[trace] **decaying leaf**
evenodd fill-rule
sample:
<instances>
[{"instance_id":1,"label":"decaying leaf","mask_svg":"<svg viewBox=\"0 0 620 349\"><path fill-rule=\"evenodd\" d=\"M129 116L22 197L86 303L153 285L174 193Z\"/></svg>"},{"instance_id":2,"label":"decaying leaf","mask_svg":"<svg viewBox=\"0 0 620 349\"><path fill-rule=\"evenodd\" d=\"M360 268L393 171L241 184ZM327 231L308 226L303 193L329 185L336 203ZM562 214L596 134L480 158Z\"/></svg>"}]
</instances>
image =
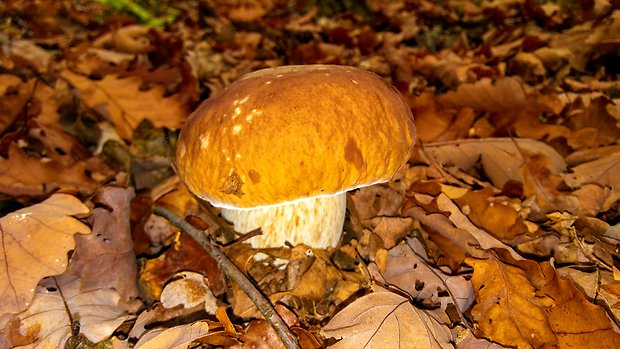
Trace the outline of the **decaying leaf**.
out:
<instances>
[{"instance_id":1,"label":"decaying leaf","mask_svg":"<svg viewBox=\"0 0 620 349\"><path fill-rule=\"evenodd\" d=\"M325 336L341 340L330 347L335 349L344 348L451 348L452 337L449 330L423 311L413 307L409 300L394 293L381 291L371 293L356 300L338 313L320 332Z\"/></svg>"},{"instance_id":2,"label":"decaying leaf","mask_svg":"<svg viewBox=\"0 0 620 349\"><path fill-rule=\"evenodd\" d=\"M21 312L29 305L34 294L36 285L43 277L63 273L67 266L67 253L75 247L74 234L87 234L91 232L87 226L71 216L89 213L89 209L76 198L66 194L54 194L48 199L38 204L19 210L0 218L0 232L2 239L2 246L0 258L0 263L5 266L0 272L0 314Z\"/></svg>"}]
</instances>

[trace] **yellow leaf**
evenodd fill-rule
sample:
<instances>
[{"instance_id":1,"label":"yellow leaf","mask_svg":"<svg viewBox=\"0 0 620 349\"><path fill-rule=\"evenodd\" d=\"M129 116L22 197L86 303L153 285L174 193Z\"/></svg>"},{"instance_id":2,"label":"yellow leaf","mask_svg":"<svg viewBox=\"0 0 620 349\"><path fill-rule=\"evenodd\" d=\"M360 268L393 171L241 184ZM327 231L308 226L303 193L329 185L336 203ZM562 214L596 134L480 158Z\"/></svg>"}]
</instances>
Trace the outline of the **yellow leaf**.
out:
<instances>
[{"instance_id":1,"label":"yellow leaf","mask_svg":"<svg viewBox=\"0 0 620 349\"><path fill-rule=\"evenodd\" d=\"M67 252L75 248L74 233L87 234L91 232L87 226L71 216L88 213L89 209L79 200L71 195L63 194L55 194L43 202L14 212L0 218L0 234L2 241L0 260L0 287L0 314L20 312L26 308L32 300L37 283L45 276L61 274L65 271L67 264Z\"/></svg>"}]
</instances>

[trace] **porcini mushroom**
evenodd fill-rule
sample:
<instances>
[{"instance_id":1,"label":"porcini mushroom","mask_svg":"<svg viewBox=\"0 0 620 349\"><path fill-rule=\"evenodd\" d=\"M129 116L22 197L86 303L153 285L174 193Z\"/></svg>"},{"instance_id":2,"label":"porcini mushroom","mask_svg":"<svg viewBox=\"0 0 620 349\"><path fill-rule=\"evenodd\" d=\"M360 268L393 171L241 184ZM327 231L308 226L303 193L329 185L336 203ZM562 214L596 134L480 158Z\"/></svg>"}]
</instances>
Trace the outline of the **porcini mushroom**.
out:
<instances>
[{"instance_id":1,"label":"porcini mushroom","mask_svg":"<svg viewBox=\"0 0 620 349\"><path fill-rule=\"evenodd\" d=\"M325 65L306 65L269 68L250 73L210 97L189 117L180 134L177 147L176 162L179 176L193 194L222 209L222 216L233 224L237 232L245 233L260 227L264 234L248 239L254 247L281 247L287 241L293 244L303 243L315 248L335 247L340 239L346 212L346 192L361 187L388 181L407 162L415 141L415 129L411 111L397 91L377 75L354 67Z\"/></svg>"}]
</instances>

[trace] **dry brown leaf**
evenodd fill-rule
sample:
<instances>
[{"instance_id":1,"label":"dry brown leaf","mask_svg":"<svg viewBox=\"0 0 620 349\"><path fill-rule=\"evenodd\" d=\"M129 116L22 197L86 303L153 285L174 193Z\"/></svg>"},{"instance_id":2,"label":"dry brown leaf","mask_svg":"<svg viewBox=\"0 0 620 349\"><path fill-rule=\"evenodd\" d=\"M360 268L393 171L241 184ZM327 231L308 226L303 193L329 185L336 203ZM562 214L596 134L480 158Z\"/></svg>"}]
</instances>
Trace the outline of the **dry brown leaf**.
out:
<instances>
[{"instance_id":1,"label":"dry brown leaf","mask_svg":"<svg viewBox=\"0 0 620 349\"><path fill-rule=\"evenodd\" d=\"M358 299L336 314L332 320L321 329L321 334L327 337L331 337L341 340L330 347L335 349L346 348L437 348L452 348L451 342L452 337L448 328L443 326L422 310L414 308L408 299L396 294L389 292L380 291L371 293Z\"/></svg>"},{"instance_id":2,"label":"dry brown leaf","mask_svg":"<svg viewBox=\"0 0 620 349\"><path fill-rule=\"evenodd\" d=\"M359 270L352 272L342 271L332 263L329 252L322 249L312 249L304 245L299 245L292 248L279 248L265 249L258 251L250 248L246 245L239 245L227 251L234 263L247 272L256 282L260 288L274 303L279 301L311 319L321 319L330 314L331 308L344 302L361 289L366 282L365 277ZM234 314L246 318L254 317L258 315L255 305L237 285L233 284L234 297L232 301Z\"/></svg>"},{"instance_id":3,"label":"dry brown leaf","mask_svg":"<svg viewBox=\"0 0 620 349\"><path fill-rule=\"evenodd\" d=\"M548 167L551 173L558 174L566 168L566 164L558 152L547 144L539 141L528 139L494 138L485 139L476 139L424 144L424 152L433 160L446 166L453 165L464 171L468 171L480 162L486 174L497 188L501 188L507 181L522 181L518 170L524 162L523 154L539 154L548 159Z\"/></svg>"},{"instance_id":4,"label":"dry brown leaf","mask_svg":"<svg viewBox=\"0 0 620 349\"><path fill-rule=\"evenodd\" d=\"M565 192L561 192L557 189L560 185L562 181L561 176L554 173L549 169L549 160L541 155L537 154L529 157L520 168L520 172L522 179L524 196L533 201L532 210L534 214L545 213L553 211L568 211L575 214L581 213L581 206L577 197Z\"/></svg>"},{"instance_id":5,"label":"dry brown leaf","mask_svg":"<svg viewBox=\"0 0 620 349\"><path fill-rule=\"evenodd\" d=\"M578 188L590 183L610 188L611 191L605 200L603 204L602 210L608 210L614 203L620 199L620 168L620 151L609 155L605 156L593 161L583 163L573 168L571 173L563 174L564 181L572 188Z\"/></svg>"},{"instance_id":6,"label":"dry brown leaf","mask_svg":"<svg viewBox=\"0 0 620 349\"><path fill-rule=\"evenodd\" d=\"M218 308L217 304L217 300L209 289L206 283L203 275L193 272L181 272L174 276L174 280L166 285L163 289L160 298L162 305L166 308L172 308L181 305L185 308L191 308L200 304L204 303L205 310L212 316Z\"/></svg>"},{"instance_id":7,"label":"dry brown leaf","mask_svg":"<svg viewBox=\"0 0 620 349\"><path fill-rule=\"evenodd\" d=\"M588 137L588 142L581 148L605 145L610 145L616 143L620 137L620 115L614 115L613 102L605 96L600 96L586 102L582 97L578 98L571 104L568 118L566 125L576 132L583 132L589 130Z\"/></svg>"},{"instance_id":8,"label":"dry brown leaf","mask_svg":"<svg viewBox=\"0 0 620 349\"><path fill-rule=\"evenodd\" d=\"M420 243L412 238L406 241L389 250L386 261L385 270L382 275L385 282L398 287L420 302L431 307L440 306L441 310L445 312L447 304L455 304L464 313L474 301L472 285L461 276L448 276L443 271L431 267L425 255L420 255L426 253Z\"/></svg>"},{"instance_id":9,"label":"dry brown leaf","mask_svg":"<svg viewBox=\"0 0 620 349\"><path fill-rule=\"evenodd\" d=\"M503 241L509 241L520 235L528 232L527 228L523 220L517 211L512 207L501 202L493 201L493 191L490 186L481 190L474 191L470 191L455 200L463 210L466 206L468 211L467 216L475 225L485 230L495 237Z\"/></svg>"},{"instance_id":10,"label":"dry brown leaf","mask_svg":"<svg viewBox=\"0 0 620 349\"><path fill-rule=\"evenodd\" d=\"M208 334L209 332L209 324L204 321L200 321L190 324L182 325L166 329L159 329L148 332L143 335L133 348L138 349L183 349L188 348L192 341L194 341Z\"/></svg>"},{"instance_id":11,"label":"dry brown leaf","mask_svg":"<svg viewBox=\"0 0 620 349\"><path fill-rule=\"evenodd\" d=\"M132 188L106 187L93 200L97 206L92 213L92 234L76 237L77 246L69 268L68 273L81 276L83 291L89 291L108 287L116 289L120 294L125 303L139 296L136 280L137 274L137 261L133 249L133 243L130 231L129 221L130 209L130 200L135 196Z\"/></svg>"},{"instance_id":12,"label":"dry brown leaf","mask_svg":"<svg viewBox=\"0 0 620 349\"><path fill-rule=\"evenodd\" d=\"M476 227L463 213L453 201L448 198L445 194L441 193L437 198L437 206L443 211L450 213L449 220L458 228L466 230L469 233L476 239L481 247L486 250L497 248L506 250L512 257L518 260L523 259L513 249L503 243L487 233L487 232Z\"/></svg>"},{"instance_id":13,"label":"dry brown leaf","mask_svg":"<svg viewBox=\"0 0 620 349\"><path fill-rule=\"evenodd\" d=\"M87 234L91 232L87 226L71 216L89 213L89 209L76 198L66 194L55 194L46 200L40 203L14 212L0 218L0 233L2 237L2 253L0 257L0 264L6 266L0 270L0 291L2 295L0 303L0 314L21 312L29 305L34 294L37 283L45 276L61 274L65 271L67 264L67 253L75 247L74 234Z\"/></svg>"},{"instance_id":14,"label":"dry brown leaf","mask_svg":"<svg viewBox=\"0 0 620 349\"><path fill-rule=\"evenodd\" d=\"M157 299L160 295L164 284L169 280L177 273L183 271L193 271L204 275L208 278L210 287L215 294L220 294L224 289L225 283L216 261L205 251L203 247L187 234L183 233L178 233L173 245L164 253L157 258L147 260L144 264L139 276L142 288L149 296Z\"/></svg>"},{"instance_id":15,"label":"dry brown leaf","mask_svg":"<svg viewBox=\"0 0 620 349\"><path fill-rule=\"evenodd\" d=\"M373 218L368 222L373 232L379 236L384 241L384 248L389 249L395 246L399 242L404 239L407 235L413 231L415 222L409 217L387 217L382 216Z\"/></svg>"},{"instance_id":16,"label":"dry brown leaf","mask_svg":"<svg viewBox=\"0 0 620 349\"><path fill-rule=\"evenodd\" d=\"M541 347L561 347L616 348L620 337L602 307L589 303L583 294L567 281L560 278L551 264L547 263L539 264L530 260L517 261L502 253L505 263L496 257L484 260L468 259L467 263L473 266L474 270L472 281L476 294L477 303L472 309L471 313L476 323L476 334L503 345L522 348Z\"/></svg>"},{"instance_id":17,"label":"dry brown leaf","mask_svg":"<svg viewBox=\"0 0 620 349\"><path fill-rule=\"evenodd\" d=\"M56 277L50 277L41 281L37 287L34 299L28 309L12 318L20 324L16 330L23 336L27 336L27 345L22 348L64 348L64 344L72 334L72 320L79 321L80 333L91 341L96 343L106 339L126 320L130 317L118 305L121 297L115 289L107 288L84 292L80 290L81 280L76 277L63 275ZM0 336L17 337L17 333L9 333L1 331ZM0 318L0 329L5 327Z\"/></svg>"},{"instance_id":18,"label":"dry brown leaf","mask_svg":"<svg viewBox=\"0 0 620 349\"><path fill-rule=\"evenodd\" d=\"M468 84L461 84L456 91L452 91L438 97L440 102L448 107L455 108L470 107L476 110L481 111L498 112L508 110L522 109L529 106L531 102L528 98L528 93L525 86L518 78L508 77L503 77L494 82L489 78L483 78L474 83Z\"/></svg>"},{"instance_id":19,"label":"dry brown leaf","mask_svg":"<svg viewBox=\"0 0 620 349\"><path fill-rule=\"evenodd\" d=\"M165 127L173 129L179 128L189 114L189 107L182 103L178 95L165 97L163 87L157 85L146 91L141 90L142 80L136 76L129 76L122 79L115 75L107 75L101 80L92 80L67 70L60 75L65 79L75 88L80 99L88 106L112 122L120 136L126 140L130 140L133 132L140 122L145 119L149 120L157 127Z\"/></svg>"},{"instance_id":20,"label":"dry brown leaf","mask_svg":"<svg viewBox=\"0 0 620 349\"><path fill-rule=\"evenodd\" d=\"M19 116L32 93L33 81L25 83L17 76L9 74L0 74L0 102L0 109L2 112L0 115L0 132L4 132L15 120Z\"/></svg>"},{"instance_id":21,"label":"dry brown leaf","mask_svg":"<svg viewBox=\"0 0 620 349\"><path fill-rule=\"evenodd\" d=\"M99 181L90 177L85 173L89 172L95 175L100 174L100 170L107 172L108 168L101 168L101 161L81 161L68 165L57 159L32 157L28 155L15 143L10 143L8 153L8 158L0 157L0 192L12 196L29 196L40 197L51 193L60 188L66 188L77 189L81 194L90 195L100 186ZM105 179L102 175L99 179Z\"/></svg>"}]
</instances>

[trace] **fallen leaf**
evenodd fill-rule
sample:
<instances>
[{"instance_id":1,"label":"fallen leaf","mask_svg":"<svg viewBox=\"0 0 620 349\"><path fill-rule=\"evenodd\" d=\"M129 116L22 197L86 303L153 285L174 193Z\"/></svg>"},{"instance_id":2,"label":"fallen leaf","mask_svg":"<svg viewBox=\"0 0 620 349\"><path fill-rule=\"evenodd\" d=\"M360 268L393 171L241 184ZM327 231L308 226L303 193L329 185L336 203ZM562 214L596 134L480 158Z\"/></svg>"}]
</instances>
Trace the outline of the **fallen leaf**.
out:
<instances>
[{"instance_id":1,"label":"fallen leaf","mask_svg":"<svg viewBox=\"0 0 620 349\"><path fill-rule=\"evenodd\" d=\"M141 90L142 81L139 77L131 76L120 78L115 75L106 75L102 80L92 80L65 69L60 76L65 79L75 88L80 99L89 107L95 110L110 121L115 127L118 133L123 139L130 140L134 129L138 126L143 119L148 119L157 127L165 127L173 129L178 129L189 114L188 106L181 103L176 95L165 97L163 87L157 85L146 91Z\"/></svg>"},{"instance_id":2,"label":"fallen leaf","mask_svg":"<svg viewBox=\"0 0 620 349\"><path fill-rule=\"evenodd\" d=\"M218 307L217 300L213 295L201 274L190 272L181 272L174 276L174 280L167 284L163 289L160 298L162 305L166 308L172 308L181 305L185 308L191 308L204 302L205 309L209 314L213 315Z\"/></svg>"},{"instance_id":3,"label":"fallen leaf","mask_svg":"<svg viewBox=\"0 0 620 349\"><path fill-rule=\"evenodd\" d=\"M383 240L385 249L389 249L395 246L399 242L404 239L407 235L413 231L414 227L414 222L412 218L408 217L387 217L382 216L373 218L368 222L373 232L379 236Z\"/></svg>"},{"instance_id":4,"label":"fallen leaf","mask_svg":"<svg viewBox=\"0 0 620 349\"><path fill-rule=\"evenodd\" d=\"M462 84L454 91L452 91L438 97L439 101L447 107L455 108L470 107L476 110L494 112L519 109L529 106L531 101L528 98L528 93L526 85L521 82L518 78L512 77L499 78L496 82L489 78L483 78L474 83L468 84Z\"/></svg>"},{"instance_id":5,"label":"fallen leaf","mask_svg":"<svg viewBox=\"0 0 620 349\"><path fill-rule=\"evenodd\" d=\"M557 151L548 145L539 141L528 139L494 138L481 139L463 140L425 144L423 150L430 158L431 163L435 161L447 166L453 165L464 171L468 171L478 163L482 164L485 173L496 187L502 188L505 183L511 180L520 181L519 169L525 160L523 154L539 154L548 160L548 167L551 173L558 174L566 168L564 160Z\"/></svg>"},{"instance_id":6,"label":"fallen leaf","mask_svg":"<svg viewBox=\"0 0 620 349\"><path fill-rule=\"evenodd\" d=\"M0 97L0 108L3 112L0 116L0 132L4 132L15 120L20 114L29 98L31 98L33 85L32 81L26 83L22 82L20 78L14 75L8 74L0 74Z\"/></svg>"},{"instance_id":7,"label":"fallen leaf","mask_svg":"<svg viewBox=\"0 0 620 349\"><path fill-rule=\"evenodd\" d=\"M563 175L564 181L572 188L576 189L590 183L609 187L611 191L604 201L601 210L604 211L608 210L616 201L620 199L620 178L617 174L620 169L620 152L616 152L596 160L583 163L577 166L573 167L571 173L567 173Z\"/></svg>"},{"instance_id":8,"label":"fallen leaf","mask_svg":"<svg viewBox=\"0 0 620 349\"><path fill-rule=\"evenodd\" d=\"M87 292L80 292L81 280L77 277L63 275L44 279L37 286L35 296L30 306L23 312L14 316L19 320L19 332L23 334L31 334L32 341L22 348L62 348L67 340L72 336L72 321L78 321L80 326L80 333L92 342L96 343L106 339L126 320L130 317L118 305L121 297L116 290L109 288L95 290ZM3 337L10 333L0 333Z\"/></svg>"},{"instance_id":9,"label":"fallen leaf","mask_svg":"<svg viewBox=\"0 0 620 349\"><path fill-rule=\"evenodd\" d=\"M528 232L527 228L522 218L516 210L512 207L494 199L492 187L488 187L483 189L475 191L473 190L458 198L453 200L458 203L462 211L466 206L468 212L467 217L477 226L485 230L495 237L503 241L509 241L520 235Z\"/></svg>"},{"instance_id":10,"label":"fallen leaf","mask_svg":"<svg viewBox=\"0 0 620 349\"><path fill-rule=\"evenodd\" d=\"M160 297L163 285L177 273L183 271L192 271L206 276L209 281L210 287L214 294L220 295L225 289L225 283L221 272L218 267L217 262L205 251L203 247L192 238L185 233L178 233L174 243L168 250L157 258L147 260L144 264L139 277L139 281L145 292L151 297L156 299Z\"/></svg>"},{"instance_id":11,"label":"fallen leaf","mask_svg":"<svg viewBox=\"0 0 620 349\"><path fill-rule=\"evenodd\" d=\"M90 234L90 228L71 216L88 213L89 209L76 198L66 194L55 194L46 200L40 203L14 212L0 218L0 232L2 239L2 253L0 257L1 264L5 266L0 272L0 294L2 294L0 305L0 314L20 312L28 307L35 292L36 285L43 277L63 273L67 265L67 253L75 248L74 234Z\"/></svg>"},{"instance_id":12,"label":"fallen leaf","mask_svg":"<svg viewBox=\"0 0 620 349\"><path fill-rule=\"evenodd\" d=\"M60 188L76 189L81 193L87 195L91 194L100 186L100 182L87 175L87 173L97 174L101 168L101 163L84 161L78 162L68 165L57 159L40 158L27 155L17 144L11 143L9 147L8 158L0 157L0 192L12 196L26 196L41 197L49 194Z\"/></svg>"},{"instance_id":13,"label":"fallen leaf","mask_svg":"<svg viewBox=\"0 0 620 349\"><path fill-rule=\"evenodd\" d=\"M133 348L138 349L183 349L188 348L191 343L209 333L209 326L207 322L203 321L199 321L191 324L177 326L166 329L153 330L143 335L138 341Z\"/></svg>"},{"instance_id":14,"label":"fallen leaf","mask_svg":"<svg viewBox=\"0 0 620 349\"><path fill-rule=\"evenodd\" d=\"M448 304L455 304L461 312L465 312L473 302L473 290L471 284L461 276L449 276L439 269L431 267L429 262L422 253L426 254L418 240L410 239L398 245L388 251L383 277L386 282L399 288L421 303L431 307L439 306L444 312Z\"/></svg>"},{"instance_id":15,"label":"fallen leaf","mask_svg":"<svg viewBox=\"0 0 620 349\"><path fill-rule=\"evenodd\" d=\"M562 348L567 347L616 348L620 336L601 307L588 302L584 295L567 281L559 277L550 263L538 263L527 260L517 261L500 252L502 260L494 258L482 260L470 259L466 260L474 269L472 281L476 295L477 303L470 312L476 323L476 335L486 338L503 345L526 348L554 346Z\"/></svg>"},{"instance_id":16,"label":"fallen leaf","mask_svg":"<svg viewBox=\"0 0 620 349\"><path fill-rule=\"evenodd\" d=\"M423 311L413 307L409 300L399 295L389 292L374 292L359 298L335 315L333 319L320 330L322 335L335 338L340 341L329 347L334 349L345 348L452 348L452 337L448 328L441 325Z\"/></svg>"},{"instance_id":17,"label":"fallen leaf","mask_svg":"<svg viewBox=\"0 0 620 349\"><path fill-rule=\"evenodd\" d=\"M120 294L125 303L139 296L136 279L137 275L137 261L133 251L133 242L131 237L129 224L130 208L130 201L134 196L134 190L116 187L105 187L94 199L94 203L99 206L94 208L92 212L92 234L76 237L77 246L67 273L81 276L83 291L89 291L108 287L116 289Z\"/></svg>"}]
</instances>

